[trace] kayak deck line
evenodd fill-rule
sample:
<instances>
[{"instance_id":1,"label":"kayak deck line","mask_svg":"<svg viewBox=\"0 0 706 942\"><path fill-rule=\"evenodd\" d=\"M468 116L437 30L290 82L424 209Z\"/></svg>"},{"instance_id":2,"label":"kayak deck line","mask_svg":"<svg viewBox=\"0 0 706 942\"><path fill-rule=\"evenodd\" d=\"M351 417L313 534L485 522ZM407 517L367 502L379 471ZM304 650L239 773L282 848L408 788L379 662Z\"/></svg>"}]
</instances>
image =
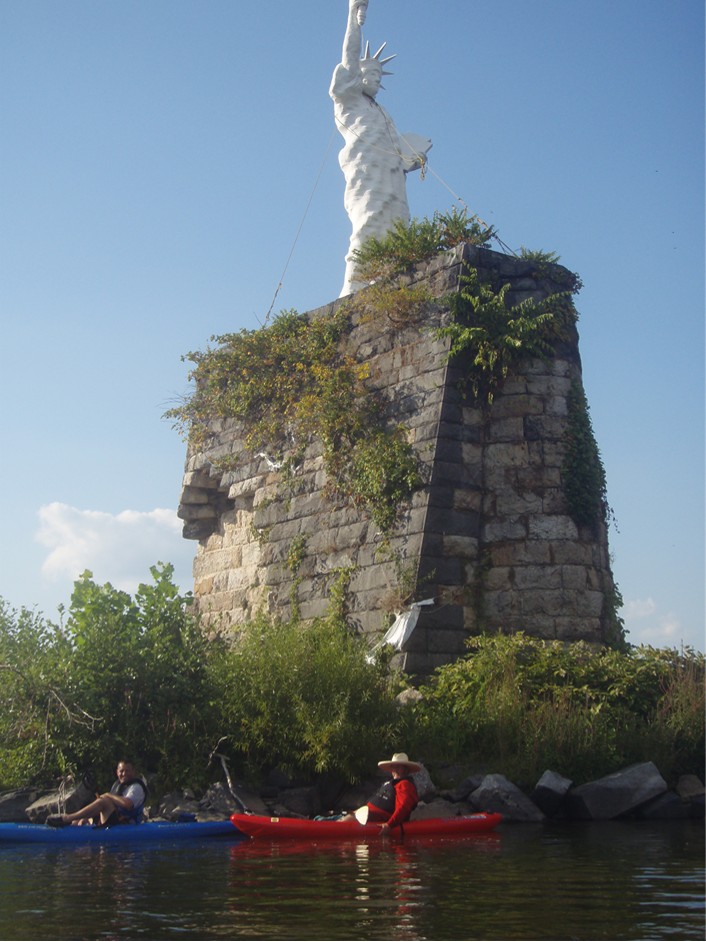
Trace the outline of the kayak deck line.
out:
<instances>
[{"instance_id":1,"label":"kayak deck line","mask_svg":"<svg viewBox=\"0 0 706 942\"><path fill-rule=\"evenodd\" d=\"M56 828L43 824L23 823L0 823L0 844L7 843L79 844L123 843L127 844L146 843L164 840L199 840L223 837L238 838L242 836L233 826L232 822L227 818L215 821L176 822L162 821L145 822L138 825L117 825L107 828L96 828L89 826L71 826Z\"/></svg>"},{"instance_id":2,"label":"kayak deck line","mask_svg":"<svg viewBox=\"0 0 706 942\"><path fill-rule=\"evenodd\" d=\"M317 840L327 839L338 840L354 840L379 839L382 832L378 825L362 825L355 821L319 821L308 819L273 817L236 813L230 819L237 829L251 838ZM449 818L433 818L412 820L387 832L393 837L411 838L441 836L460 837L486 833L494 829L502 821L502 815L494 813L480 813Z\"/></svg>"}]
</instances>

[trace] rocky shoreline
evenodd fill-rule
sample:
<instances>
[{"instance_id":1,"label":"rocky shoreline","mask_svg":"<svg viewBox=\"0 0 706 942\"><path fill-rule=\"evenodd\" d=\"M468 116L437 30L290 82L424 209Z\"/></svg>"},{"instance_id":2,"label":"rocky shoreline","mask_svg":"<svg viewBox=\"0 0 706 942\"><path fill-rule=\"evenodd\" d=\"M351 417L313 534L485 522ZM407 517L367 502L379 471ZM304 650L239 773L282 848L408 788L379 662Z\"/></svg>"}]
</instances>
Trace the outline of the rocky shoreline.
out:
<instances>
[{"instance_id":1,"label":"rocky shoreline","mask_svg":"<svg viewBox=\"0 0 706 942\"><path fill-rule=\"evenodd\" d=\"M443 770L443 780L459 782L449 788L437 788L425 767L413 776L421 799L411 818L450 817L482 811L500 812L507 822L542 822L550 820L595 821L634 819L654 820L704 819L704 783L695 775L683 775L671 790L653 762L643 762L596 780L578 785L556 772L547 770L531 790L523 790L499 773L464 775L459 769ZM147 816L152 820L219 820L244 807L253 813L284 817L309 817L335 810L352 810L362 805L379 784L380 778L342 789L340 782L322 780L315 784L296 782L274 769L258 790L240 785L235 787L236 798L225 784L211 785L201 797L187 789L165 795L147 806ZM61 788L48 791L26 788L0 795L0 821L43 823L48 815L60 811L75 812L95 796L83 783L64 782Z\"/></svg>"}]
</instances>

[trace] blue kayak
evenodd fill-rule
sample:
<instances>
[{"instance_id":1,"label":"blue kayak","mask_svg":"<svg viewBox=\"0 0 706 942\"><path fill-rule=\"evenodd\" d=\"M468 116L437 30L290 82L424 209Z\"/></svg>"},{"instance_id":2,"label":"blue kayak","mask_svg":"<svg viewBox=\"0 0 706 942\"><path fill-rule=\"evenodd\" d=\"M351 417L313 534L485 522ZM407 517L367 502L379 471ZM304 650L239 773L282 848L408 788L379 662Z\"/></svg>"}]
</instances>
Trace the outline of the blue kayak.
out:
<instances>
[{"instance_id":1,"label":"blue kayak","mask_svg":"<svg viewBox=\"0 0 706 942\"><path fill-rule=\"evenodd\" d=\"M0 843L80 844L132 844L165 841L190 841L223 837L238 838L243 837L228 819L223 821L185 822L148 822L137 825L119 825L108 828L94 828L90 826L69 826L54 828L43 824L21 823L0 823Z\"/></svg>"}]
</instances>

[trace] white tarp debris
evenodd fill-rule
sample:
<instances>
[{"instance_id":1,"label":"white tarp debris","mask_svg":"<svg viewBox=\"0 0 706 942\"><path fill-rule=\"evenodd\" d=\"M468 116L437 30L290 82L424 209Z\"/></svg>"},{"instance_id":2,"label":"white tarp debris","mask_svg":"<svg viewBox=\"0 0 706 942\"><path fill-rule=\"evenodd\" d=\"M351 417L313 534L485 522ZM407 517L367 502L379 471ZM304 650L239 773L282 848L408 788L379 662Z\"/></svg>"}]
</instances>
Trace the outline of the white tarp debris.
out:
<instances>
[{"instance_id":1,"label":"white tarp debris","mask_svg":"<svg viewBox=\"0 0 706 942\"><path fill-rule=\"evenodd\" d=\"M374 646L366 657L367 663L372 663L375 659L376 652L386 644L393 646L397 651L401 651L404 645L414 631L422 606L434 605L434 598L413 603L407 611L398 614L395 620L379 643Z\"/></svg>"}]
</instances>

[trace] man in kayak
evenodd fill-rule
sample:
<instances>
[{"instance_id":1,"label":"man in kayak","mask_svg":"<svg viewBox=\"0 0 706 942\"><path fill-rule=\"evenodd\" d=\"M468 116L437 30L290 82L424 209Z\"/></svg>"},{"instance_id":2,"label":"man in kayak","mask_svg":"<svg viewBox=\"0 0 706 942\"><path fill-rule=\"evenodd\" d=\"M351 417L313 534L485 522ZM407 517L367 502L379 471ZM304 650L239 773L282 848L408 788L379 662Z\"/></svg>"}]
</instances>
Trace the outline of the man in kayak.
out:
<instances>
[{"instance_id":1,"label":"man in kayak","mask_svg":"<svg viewBox=\"0 0 706 942\"><path fill-rule=\"evenodd\" d=\"M79 823L85 819L99 819L99 827L109 827L116 824L139 824L141 820L147 792L145 784L142 779L137 777L133 764L128 760L119 760L116 772L117 778L110 791L102 794L91 803L74 813L49 815L45 823L55 828Z\"/></svg>"},{"instance_id":2,"label":"man in kayak","mask_svg":"<svg viewBox=\"0 0 706 942\"><path fill-rule=\"evenodd\" d=\"M344 816L341 820L356 820L361 824L380 824L382 831L406 823L419 801L416 786L412 778L412 773L421 771L421 765L408 759L407 753L395 753L391 760L378 762L378 768L392 776L375 793L364 806L351 814Z\"/></svg>"}]
</instances>

